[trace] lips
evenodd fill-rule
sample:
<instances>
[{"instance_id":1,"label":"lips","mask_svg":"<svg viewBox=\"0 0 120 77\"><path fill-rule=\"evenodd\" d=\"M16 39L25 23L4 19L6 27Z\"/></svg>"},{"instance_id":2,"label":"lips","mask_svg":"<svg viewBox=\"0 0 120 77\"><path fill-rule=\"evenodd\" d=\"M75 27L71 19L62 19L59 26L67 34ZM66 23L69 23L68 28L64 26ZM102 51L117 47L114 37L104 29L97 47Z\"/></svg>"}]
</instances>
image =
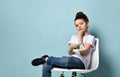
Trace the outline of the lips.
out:
<instances>
[{"instance_id":1,"label":"lips","mask_svg":"<svg viewBox=\"0 0 120 77\"><path fill-rule=\"evenodd\" d=\"M83 29L81 28L77 29L80 31Z\"/></svg>"}]
</instances>

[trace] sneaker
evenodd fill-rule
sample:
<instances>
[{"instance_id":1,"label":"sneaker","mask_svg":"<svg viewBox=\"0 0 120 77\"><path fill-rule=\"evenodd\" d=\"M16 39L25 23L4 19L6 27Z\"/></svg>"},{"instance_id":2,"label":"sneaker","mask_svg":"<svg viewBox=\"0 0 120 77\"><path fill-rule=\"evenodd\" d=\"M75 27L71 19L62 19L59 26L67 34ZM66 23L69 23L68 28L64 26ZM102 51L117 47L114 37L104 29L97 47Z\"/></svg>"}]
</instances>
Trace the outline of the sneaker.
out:
<instances>
[{"instance_id":1,"label":"sneaker","mask_svg":"<svg viewBox=\"0 0 120 77\"><path fill-rule=\"evenodd\" d=\"M33 59L31 63L33 66L37 66L45 63L45 61L46 63L45 58L50 56L47 55L42 56L41 58L37 58Z\"/></svg>"},{"instance_id":2,"label":"sneaker","mask_svg":"<svg viewBox=\"0 0 120 77\"><path fill-rule=\"evenodd\" d=\"M41 57L45 59L46 57L50 57L48 55L45 55Z\"/></svg>"}]
</instances>

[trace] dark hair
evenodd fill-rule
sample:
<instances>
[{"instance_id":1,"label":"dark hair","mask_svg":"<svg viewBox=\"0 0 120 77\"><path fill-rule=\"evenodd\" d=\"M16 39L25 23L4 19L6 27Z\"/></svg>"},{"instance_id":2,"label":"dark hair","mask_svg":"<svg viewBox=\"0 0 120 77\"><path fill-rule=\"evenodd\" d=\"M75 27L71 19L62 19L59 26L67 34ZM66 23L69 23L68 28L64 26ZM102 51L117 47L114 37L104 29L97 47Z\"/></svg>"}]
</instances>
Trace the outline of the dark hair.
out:
<instances>
[{"instance_id":1,"label":"dark hair","mask_svg":"<svg viewBox=\"0 0 120 77\"><path fill-rule=\"evenodd\" d=\"M78 12L75 17L74 21L78 19L82 19L86 22L89 22L89 20L87 16L82 12Z\"/></svg>"}]
</instances>

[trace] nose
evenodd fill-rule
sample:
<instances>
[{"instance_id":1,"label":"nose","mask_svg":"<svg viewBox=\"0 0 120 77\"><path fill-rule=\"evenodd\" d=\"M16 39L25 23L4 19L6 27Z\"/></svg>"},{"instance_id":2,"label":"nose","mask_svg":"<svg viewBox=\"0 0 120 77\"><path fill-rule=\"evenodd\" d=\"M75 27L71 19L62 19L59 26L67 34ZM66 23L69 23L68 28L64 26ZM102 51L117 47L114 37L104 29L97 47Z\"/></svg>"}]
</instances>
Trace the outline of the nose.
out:
<instances>
[{"instance_id":1,"label":"nose","mask_svg":"<svg viewBox=\"0 0 120 77\"><path fill-rule=\"evenodd\" d=\"M81 28L80 24L78 27L79 31Z\"/></svg>"}]
</instances>

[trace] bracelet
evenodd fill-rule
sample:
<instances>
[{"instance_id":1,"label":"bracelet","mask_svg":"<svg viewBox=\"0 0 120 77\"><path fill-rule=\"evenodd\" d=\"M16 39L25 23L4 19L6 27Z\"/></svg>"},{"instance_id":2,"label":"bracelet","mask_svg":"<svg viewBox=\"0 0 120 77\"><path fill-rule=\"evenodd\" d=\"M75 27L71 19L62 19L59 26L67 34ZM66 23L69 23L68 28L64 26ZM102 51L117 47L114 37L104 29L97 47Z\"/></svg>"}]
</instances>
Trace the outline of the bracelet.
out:
<instances>
[{"instance_id":1,"label":"bracelet","mask_svg":"<svg viewBox=\"0 0 120 77\"><path fill-rule=\"evenodd\" d=\"M83 44L81 43L79 46L80 51L85 50L85 48Z\"/></svg>"},{"instance_id":2,"label":"bracelet","mask_svg":"<svg viewBox=\"0 0 120 77\"><path fill-rule=\"evenodd\" d=\"M79 43L78 45L80 46L80 45L84 43Z\"/></svg>"}]
</instances>

